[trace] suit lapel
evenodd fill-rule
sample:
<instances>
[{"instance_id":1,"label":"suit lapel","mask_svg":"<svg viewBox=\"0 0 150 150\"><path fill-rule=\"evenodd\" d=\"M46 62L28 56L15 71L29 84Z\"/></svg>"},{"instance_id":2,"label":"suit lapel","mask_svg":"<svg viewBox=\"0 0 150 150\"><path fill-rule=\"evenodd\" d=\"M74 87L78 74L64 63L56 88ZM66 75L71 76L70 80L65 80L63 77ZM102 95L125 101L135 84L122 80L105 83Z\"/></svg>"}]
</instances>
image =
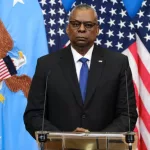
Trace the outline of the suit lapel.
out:
<instances>
[{"instance_id":1,"label":"suit lapel","mask_svg":"<svg viewBox=\"0 0 150 150\"><path fill-rule=\"evenodd\" d=\"M98 48L95 44L93 51L91 62L89 74L87 86L86 98L85 100L84 107L86 107L86 106L89 102L95 90L99 79L100 79L102 72L102 70L104 66L103 50L103 49Z\"/></svg>"},{"instance_id":2,"label":"suit lapel","mask_svg":"<svg viewBox=\"0 0 150 150\"><path fill-rule=\"evenodd\" d=\"M76 72L73 56L71 52L71 49L69 45L66 49L62 50L61 60L59 64L60 65L64 75L70 86L70 88L74 95L77 102L80 106L83 106L81 94L79 85L77 77Z\"/></svg>"}]
</instances>

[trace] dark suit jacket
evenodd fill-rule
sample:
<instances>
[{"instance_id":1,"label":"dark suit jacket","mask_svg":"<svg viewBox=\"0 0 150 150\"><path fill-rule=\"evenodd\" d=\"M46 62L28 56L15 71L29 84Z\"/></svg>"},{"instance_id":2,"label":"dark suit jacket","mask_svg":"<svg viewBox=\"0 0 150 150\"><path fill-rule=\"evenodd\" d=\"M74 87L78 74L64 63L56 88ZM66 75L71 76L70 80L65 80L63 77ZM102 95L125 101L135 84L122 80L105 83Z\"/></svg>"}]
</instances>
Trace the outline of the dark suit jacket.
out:
<instances>
[{"instance_id":1,"label":"dark suit jacket","mask_svg":"<svg viewBox=\"0 0 150 150\"><path fill-rule=\"evenodd\" d=\"M44 104L46 83L47 81L46 108L44 130L53 131L73 131L78 127L82 127L88 129L91 131L124 132L129 130L129 120L126 89L125 70L127 73L127 79L129 96L130 124L131 130L133 130L136 122L137 116L134 91L131 72L128 61L127 57L119 53L114 52L95 46L93 51L88 81L87 92L85 103L83 104L77 77L73 58L70 46L54 53L45 56L38 59L36 70L35 74L33 78L32 83L29 94L27 107L24 116L25 125L30 134L34 137L34 131L41 130L42 124L42 119ZM46 82L46 77L48 79Z\"/></svg>"}]
</instances>

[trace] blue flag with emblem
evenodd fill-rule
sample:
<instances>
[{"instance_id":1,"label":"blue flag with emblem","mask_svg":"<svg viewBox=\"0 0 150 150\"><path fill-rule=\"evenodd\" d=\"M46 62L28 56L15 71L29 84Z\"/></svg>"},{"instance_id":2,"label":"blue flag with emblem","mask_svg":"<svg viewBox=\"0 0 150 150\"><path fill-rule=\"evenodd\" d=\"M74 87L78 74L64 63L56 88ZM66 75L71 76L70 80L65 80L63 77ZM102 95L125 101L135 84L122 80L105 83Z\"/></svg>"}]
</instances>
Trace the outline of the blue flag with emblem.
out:
<instances>
[{"instance_id":1,"label":"blue flag with emblem","mask_svg":"<svg viewBox=\"0 0 150 150\"><path fill-rule=\"evenodd\" d=\"M27 96L30 85L35 69L37 58L48 53L47 42L45 32L44 21L41 9L37 0L1 0L0 3L0 40L4 40L6 42L0 41L0 60L6 60L6 58L10 57L9 61L13 60L12 61L16 68L17 74L12 76L7 74L7 78L1 78L0 81L0 150L37 150L37 146L36 142L29 134L26 130L24 125L23 116L27 102ZM3 66L2 63L0 69L3 70ZM6 73L5 71L1 73ZM7 45L4 43L7 42Z\"/></svg>"}]
</instances>

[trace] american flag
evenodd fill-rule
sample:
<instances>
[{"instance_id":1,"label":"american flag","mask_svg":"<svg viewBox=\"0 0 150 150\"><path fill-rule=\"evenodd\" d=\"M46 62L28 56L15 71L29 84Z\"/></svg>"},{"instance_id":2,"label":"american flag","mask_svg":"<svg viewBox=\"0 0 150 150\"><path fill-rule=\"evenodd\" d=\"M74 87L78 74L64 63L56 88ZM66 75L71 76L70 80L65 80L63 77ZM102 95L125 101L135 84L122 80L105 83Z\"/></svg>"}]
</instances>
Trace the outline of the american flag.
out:
<instances>
[{"instance_id":1,"label":"american flag","mask_svg":"<svg viewBox=\"0 0 150 150\"><path fill-rule=\"evenodd\" d=\"M2 59L0 59L0 81L3 80L4 80L12 76L13 74L14 76L17 72L12 60L11 59L9 56L7 56Z\"/></svg>"},{"instance_id":2,"label":"american flag","mask_svg":"<svg viewBox=\"0 0 150 150\"><path fill-rule=\"evenodd\" d=\"M67 41L69 41L69 40L66 34L66 31L65 31L68 20L68 14L65 10L62 4L62 1L60 0L39 0L39 2L41 6L43 15L44 15L44 22L46 30L48 44L49 50L50 52L54 52L58 50L66 45Z\"/></svg>"},{"instance_id":3,"label":"american flag","mask_svg":"<svg viewBox=\"0 0 150 150\"><path fill-rule=\"evenodd\" d=\"M150 49L150 1L144 0L141 8L134 19L130 18L125 8L122 0L77 0L72 7L80 3L86 3L96 10L98 15L98 20L100 27L99 35L96 40L95 43L111 50L120 52L128 56L130 65L132 72L136 95L137 104L137 108L139 115L139 119L138 119L135 131L137 131L139 139L138 144L138 150L150 150L150 64L150 53L149 55ZM39 0L42 10L44 17L48 43L50 52L53 52L67 45L68 45L69 41L65 32L66 26L68 22L68 16L70 14L66 12L62 4L61 0Z\"/></svg>"},{"instance_id":4,"label":"american flag","mask_svg":"<svg viewBox=\"0 0 150 150\"><path fill-rule=\"evenodd\" d=\"M142 150L149 150L150 148L150 64L150 15L150 1L148 0L144 0L141 8L134 19L133 22L135 26L136 41L135 46L132 47L132 44L130 47L130 51L129 56L128 54L131 63L130 64L132 68L133 74L137 99L137 106L139 113L139 118L137 123L137 127L140 138L140 142L139 149Z\"/></svg>"}]
</instances>

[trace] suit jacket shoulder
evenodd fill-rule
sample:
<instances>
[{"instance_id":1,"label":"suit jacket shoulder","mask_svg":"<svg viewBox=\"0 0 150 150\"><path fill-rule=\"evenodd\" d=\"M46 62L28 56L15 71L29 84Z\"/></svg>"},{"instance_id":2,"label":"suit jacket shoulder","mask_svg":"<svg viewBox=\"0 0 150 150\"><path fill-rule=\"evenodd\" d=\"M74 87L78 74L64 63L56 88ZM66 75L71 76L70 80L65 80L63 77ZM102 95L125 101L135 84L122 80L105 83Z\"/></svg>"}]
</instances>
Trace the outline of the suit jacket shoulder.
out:
<instances>
[{"instance_id":1,"label":"suit jacket shoulder","mask_svg":"<svg viewBox=\"0 0 150 150\"><path fill-rule=\"evenodd\" d=\"M43 56L39 58L38 57L37 63L37 67L41 69L41 71L44 71L45 73L49 70L55 67L59 62L61 58L61 56L66 52L64 51L68 51L70 47L68 45L68 47L61 49L57 51Z\"/></svg>"},{"instance_id":2,"label":"suit jacket shoulder","mask_svg":"<svg viewBox=\"0 0 150 150\"><path fill-rule=\"evenodd\" d=\"M109 58L115 60L113 59L117 60L119 60L128 59L126 58L128 57L123 54L119 52L111 50L105 48L97 47L98 48L101 50L105 57L105 58Z\"/></svg>"},{"instance_id":3,"label":"suit jacket shoulder","mask_svg":"<svg viewBox=\"0 0 150 150\"><path fill-rule=\"evenodd\" d=\"M63 49L61 49L55 52L53 52L49 54L43 56L38 59L38 60L40 63L44 63L49 62L50 63L54 63L58 61L61 55Z\"/></svg>"},{"instance_id":4,"label":"suit jacket shoulder","mask_svg":"<svg viewBox=\"0 0 150 150\"><path fill-rule=\"evenodd\" d=\"M127 68L129 66L128 57L123 54L119 52L114 51L104 48L97 46L95 46L97 52L98 50L101 56L102 55L106 63L112 66L117 66L114 68L123 68L121 67L125 68L123 67Z\"/></svg>"}]
</instances>

